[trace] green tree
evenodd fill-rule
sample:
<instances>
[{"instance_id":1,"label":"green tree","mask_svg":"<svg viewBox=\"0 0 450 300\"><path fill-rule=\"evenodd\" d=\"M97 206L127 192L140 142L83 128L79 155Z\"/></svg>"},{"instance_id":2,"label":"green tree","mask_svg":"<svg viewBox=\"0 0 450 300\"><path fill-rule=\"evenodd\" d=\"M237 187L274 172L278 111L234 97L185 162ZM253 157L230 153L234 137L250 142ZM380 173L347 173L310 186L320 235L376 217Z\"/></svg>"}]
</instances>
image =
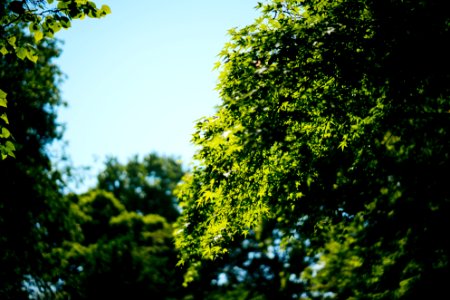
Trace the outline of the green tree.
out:
<instances>
[{"instance_id":1,"label":"green tree","mask_svg":"<svg viewBox=\"0 0 450 300\"><path fill-rule=\"evenodd\" d=\"M29 60L35 63L38 61L39 52L37 46L43 41L53 38L55 33L63 28L66 29L71 26L71 20L77 19L81 19L87 16L93 18L99 18L104 16L111 12L110 8L107 5L97 8L95 3L85 0L42 0L23 0L19 1L5 0L0 0L0 55L3 56L9 54L15 55L22 60ZM12 141L10 132L7 128L9 124L7 113L7 94L13 93L0 82L0 126L0 151L1 159L5 159L8 156L14 156L15 147ZM31 34L31 38L26 37L22 34L22 30L26 30ZM15 135L15 130L11 134ZM12 123L14 128L16 124Z\"/></svg>"},{"instance_id":2,"label":"green tree","mask_svg":"<svg viewBox=\"0 0 450 300\"><path fill-rule=\"evenodd\" d=\"M183 276L176 267L177 255L173 241L173 229L171 224L179 214L173 194L173 190L184 174L181 165L172 158L160 156L153 153L140 159L137 155L123 165L114 158L107 158L104 169L99 173L97 188L80 195L70 194L67 201L71 203L71 218L73 230L76 234L55 251L63 257L62 283L57 292L58 297L70 297L74 299L113 298L124 298L181 299L186 292L182 286Z\"/></svg>"},{"instance_id":3,"label":"green tree","mask_svg":"<svg viewBox=\"0 0 450 300\"><path fill-rule=\"evenodd\" d=\"M98 176L98 188L112 192L125 206L128 211L133 211L140 212L144 214L157 214L166 218L169 222L173 222L179 214L177 206L177 199L173 196L173 191L181 179L184 173L181 164L174 159L169 157L163 157L153 153L146 156L141 159L136 155L125 164L121 164L117 159L112 157L108 158L105 164L105 168Z\"/></svg>"},{"instance_id":4,"label":"green tree","mask_svg":"<svg viewBox=\"0 0 450 300\"><path fill-rule=\"evenodd\" d=\"M68 203L64 202L61 192L60 174L53 169L46 147L61 136L61 129L56 120L57 109L63 104L59 92L58 85L61 79L61 72L52 61L60 52L53 41L43 41L37 48L39 59L35 62L18 60L14 55L0 56L0 81L2 86L10 92L8 96L10 100L8 119L15 127L14 140L16 147L16 160L0 160L0 299L28 299L25 283L33 280L32 287L50 291L50 284L57 281L59 269L59 262L52 249L71 237L70 226L66 217L68 213ZM20 38L26 39L25 35Z\"/></svg>"},{"instance_id":5,"label":"green tree","mask_svg":"<svg viewBox=\"0 0 450 300\"><path fill-rule=\"evenodd\" d=\"M60 70L54 65L53 60L60 52L52 38L54 33L63 27L68 28L72 19L87 15L99 17L109 12L107 6L97 10L92 3L85 1L63 1L50 5L52 1L18 1L2 0L0 5L0 153L2 160L8 156L15 156L16 160L0 162L0 237L0 298L5 299L28 299L28 294L35 291L42 294L49 292L60 276L59 262L53 249L72 236L68 214L68 203L64 201L61 192L61 178L59 173L53 169L46 148L53 141L61 137L61 129L56 121L57 108L62 104L58 87L61 77ZM80 14L73 14L78 9ZM6 96L9 102L7 107Z\"/></svg>"},{"instance_id":6,"label":"green tree","mask_svg":"<svg viewBox=\"0 0 450 300\"><path fill-rule=\"evenodd\" d=\"M72 209L80 234L78 240L66 242L65 246L60 249L64 256L66 270L69 275L64 280L64 284L58 294L73 299L96 299L100 298L135 299L141 298L164 299L181 299L182 287L182 276L175 268L177 257L173 244L172 227L163 217L153 214L144 215L131 211L127 211L124 205L109 192L98 190L93 190L81 196L71 195Z\"/></svg>"},{"instance_id":7,"label":"green tree","mask_svg":"<svg viewBox=\"0 0 450 300\"><path fill-rule=\"evenodd\" d=\"M314 1L274 0L258 6L262 16L246 28L230 30L231 39L221 54L219 90L223 101L215 115L199 122L192 141L201 148L196 154L197 164L179 192L183 213L177 224L176 244L182 252L180 263L189 262L191 266L185 277L188 282L194 278L202 260L215 259L232 250L229 245L274 221L286 247L303 240L307 245L304 255L311 265L298 275L307 286L309 298L365 299L432 298L446 293L445 283L450 279L448 259L449 249L445 231L449 226L450 197L445 174L449 171L450 86L449 59L450 18L447 1L330 0Z\"/></svg>"}]
</instances>

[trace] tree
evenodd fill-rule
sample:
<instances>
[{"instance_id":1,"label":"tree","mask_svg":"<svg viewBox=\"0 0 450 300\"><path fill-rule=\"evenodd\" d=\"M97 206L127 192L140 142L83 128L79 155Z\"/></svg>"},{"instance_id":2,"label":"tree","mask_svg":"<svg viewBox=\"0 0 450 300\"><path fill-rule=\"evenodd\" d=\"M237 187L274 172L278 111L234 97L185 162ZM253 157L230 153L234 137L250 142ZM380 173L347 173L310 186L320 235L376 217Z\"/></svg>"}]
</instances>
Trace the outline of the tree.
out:
<instances>
[{"instance_id":1,"label":"tree","mask_svg":"<svg viewBox=\"0 0 450 300\"><path fill-rule=\"evenodd\" d=\"M177 201L172 192L181 179L184 173L181 164L174 159L169 157L163 157L153 153L141 159L136 155L125 164L121 164L117 159L112 157L108 158L105 164L105 168L98 176L98 188L112 192L125 206L127 210L139 212L145 214L157 214L166 218L169 222L173 222L179 214L177 206Z\"/></svg>"},{"instance_id":2,"label":"tree","mask_svg":"<svg viewBox=\"0 0 450 300\"><path fill-rule=\"evenodd\" d=\"M104 16L111 12L110 8L107 5L97 8L95 3L85 0L57 0L55 4L53 0L23 0L19 1L5 0L0 0L0 54L3 56L9 54L15 55L22 60L26 59L36 63L38 59L39 52L37 46L44 40L52 39L55 33L63 28L66 29L71 26L71 20L76 19L81 19L85 17L99 18ZM11 134L7 127L9 123L6 112L7 104L7 94L13 92L5 88L4 84L0 85L0 119L0 153L2 160L9 156L14 157L15 146L11 140ZM32 38L25 38L22 31L26 30L31 34Z\"/></svg>"},{"instance_id":3,"label":"tree","mask_svg":"<svg viewBox=\"0 0 450 300\"><path fill-rule=\"evenodd\" d=\"M9 156L16 156L15 160L0 161L0 237L0 297L6 299L28 299L29 293L44 293L51 292L59 277L61 270L57 254L52 251L65 240L70 239L72 234L68 217L68 203L64 201L61 191L62 180L59 173L52 166L46 147L61 136L61 129L56 120L56 111L62 104L58 87L62 74L52 61L60 52L52 38L54 33L62 27L66 28L70 26L70 20L87 15L98 17L110 11L106 6L97 10L90 1L58 1L56 6L46 7L53 1L16 1L2 0L0 6L0 149L2 160ZM11 133L6 127L12 125ZM73 14L78 9L80 14ZM9 102L7 109L6 95Z\"/></svg>"},{"instance_id":4,"label":"tree","mask_svg":"<svg viewBox=\"0 0 450 300\"><path fill-rule=\"evenodd\" d=\"M192 141L201 148L196 154L197 164L178 193L181 200L182 215L177 224L176 244L182 253L180 263L191 263L185 280L193 280L202 260L216 259L229 251L229 245L275 222L285 246L302 241L307 245L304 256L311 265L297 275L307 286L309 298L367 299L428 298L445 293L445 282L449 280L448 246L444 229L449 227L450 197L445 175L449 169L450 101L448 44L450 18L447 1L376 1L370 0L314 1L274 0L258 6L262 16L246 28L230 30L231 40L221 54L219 89L222 101L215 115L199 122Z\"/></svg>"},{"instance_id":5,"label":"tree","mask_svg":"<svg viewBox=\"0 0 450 300\"><path fill-rule=\"evenodd\" d=\"M14 142L16 146L16 160L0 160L0 299L28 299L27 287L50 290L50 285L57 281L59 269L58 257L54 256L53 249L72 236L68 219L68 204L62 199L60 174L52 166L46 146L61 136L61 129L56 120L57 109L63 104L58 87L62 74L52 60L61 53L53 41L43 41L37 48L39 58L36 63L19 60L13 55L0 56L0 81L3 87L9 91L10 104L8 108L8 120L15 125L14 134ZM25 40L28 38L17 33L20 38ZM31 280L34 284L27 285Z\"/></svg>"},{"instance_id":6,"label":"tree","mask_svg":"<svg viewBox=\"0 0 450 300\"><path fill-rule=\"evenodd\" d=\"M76 299L111 298L136 298L149 297L153 299L181 299L187 291L182 288L182 275L176 267L177 255L173 241L173 229L169 219L173 222L178 214L173 191L183 174L181 165L171 158L152 153L140 160L137 155L123 165L114 158L109 158L105 163L105 169L98 174L98 187L81 195L71 194L66 197L71 206L69 218L72 222L72 230L76 233L55 251L63 257L61 282L57 291L58 297Z\"/></svg>"},{"instance_id":7,"label":"tree","mask_svg":"<svg viewBox=\"0 0 450 300\"><path fill-rule=\"evenodd\" d=\"M163 217L153 214L144 215L131 211L127 211L124 205L109 192L98 190L92 190L81 196L71 195L72 209L80 235L77 240L67 242L60 250L64 254L64 258L67 277L64 278L64 284L58 294L73 299L124 298L180 299L182 294L182 275L176 272L176 254L173 244L172 227Z\"/></svg>"}]
</instances>

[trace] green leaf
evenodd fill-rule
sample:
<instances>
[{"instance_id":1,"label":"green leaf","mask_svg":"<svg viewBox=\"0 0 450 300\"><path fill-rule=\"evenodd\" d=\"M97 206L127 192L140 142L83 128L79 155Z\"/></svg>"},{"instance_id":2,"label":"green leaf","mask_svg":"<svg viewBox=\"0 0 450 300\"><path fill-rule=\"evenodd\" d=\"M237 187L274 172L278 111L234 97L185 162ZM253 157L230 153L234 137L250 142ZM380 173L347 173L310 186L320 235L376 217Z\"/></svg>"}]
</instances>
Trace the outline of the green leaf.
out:
<instances>
[{"instance_id":1,"label":"green leaf","mask_svg":"<svg viewBox=\"0 0 450 300\"><path fill-rule=\"evenodd\" d=\"M213 71L214 70L218 70L222 64L220 63L222 62L218 61L214 63Z\"/></svg>"},{"instance_id":2,"label":"green leaf","mask_svg":"<svg viewBox=\"0 0 450 300\"><path fill-rule=\"evenodd\" d=\"M2 46L0 50L0 52L2 55L6 55L9 51L7 50L5 46Z\"/></svg>"},{"instance_id":3,"label":"green leaf","mask_svg":"<svg viewBox=\"0 0 450 300\"><path fill-rule=\"evenodd\" d=\"M23 47L20 47L16 49L16 56L23 60L26 58L35 63L37 62L38 58L38 56L36 50L29 44Z\"/></svg>"},{"instance_id":4,"label":"green leaf","mask_svg":"<svg viewBox=\"0 0 450 300\"><path fill-rule=\"evenodd\" d=\"M102 5L100 9L102 11L106 13L104 14L111 14L111 10L109 6L107 5Z\"/></svg>"},{"instance_id":5,"label":"green leaf","mask_svg":"<svg viewBox=\"0 0 450 300\"><path fill-rule=\"evenodd\" d=\"M8 155L15 158L14 151L16 150L14 144L10 141L6 141L5 146L6 152L7 150Z\"/></svg>"},{"instance_id":6,"label":"green leaf","mask_svg":"<svg viewBox=\"0 0 450 300\"><path fill-rule=\"evenodd\" d=\"M29 28L30 32L33 32L31 33L38 31L39 29L39 23L37 22L32 22L31 24L30 22Z\"/></svg>"},{"instance_id":7,"label":"green leaf","mask_svg":"<svg viewBox=\"0 0 450 300\"><path fill-rule=\"evenodd\" d=\"M62 1L58 1L57 8L60 10L64 10L68 8L68 3Z\"/></svg>"},{"instance_id":8,"label":"green leaf","mask_svg":"<svg viewBox=\"0 0 450 300\"><path fill-rule=\"evenodd\" d=\"M7 101L6 99L7 93L6 93L2 90L0 88L0 106L3 107L7 107Z\"/></svg>"},{"instance_id":9,"label":"green leaf","mask_svg":"<svg viewBox=\"0 0 450 300\"><path fill-rule=\"evenodd\" d=\"M9 124L9 121L7 117L6 113L2 113L4 114L0 115L0 119L5 120L3 121L7 124Z\"/></svg>"},{"instance_id":10,"label":"green leaf","mask_svg":"<svg viewBox=\"0 0 450 300\"><path fill-rule=\"evenodd\" d=\"M38 41L42 40L43 36L43 33L40 31L36 31L34 35L34 38L36 42L40 42Z\"/></svg>"},{"instance_id":11,"label":"green leaf","mask_svg":"<svg viewBox=\"0 0 450 300\"><path fill-rule=\"evenodd\" d=\"M15 158L14 151L16 150L14 144L10 141L6 141L5 145L1 145L0 143L0 151L2 160L6 159L9 156Z\"/></svg>"},{"instance_id":12,"label":"green leaf","mask_svg":"<svg viewBox=\"0 0 450 300\"><path fill-rule=\"evenodd\" d=\"M38 59L38 56L36 55L34 55L29 52L27 54L27 58L34 63L36 63Z\"/></svg>"},{"instance_id":13,"label":"green leaf","mask_svg":"<svg viewBox=\"0 0 450 300\"><path fill-rule=\"evenodd\" d=\"M341 141L341 142L338 147L340 149L343 151L346 146L347 148L347 142L348 141L345 140Z\"/></svg>"},{"instance_id":14,"label":"green leaf","mask_svg":"<svg viewBox=\"0 0 450 300\"><path fill-rule=\"evenodd\" d=\"M64 16L61 16L59 20L62 27L66 29L71 27L71 24L70 19Z\"/></svg>"},{"instance_id":15,"label":"green leaf","mask_svg":"<svg viewBox=\"0 0 450 300\"><path fill-rule=\"evenodd\" d=\"M16 38L17 37L13 36L8 38L8 42L11 46L16 47Z\"/></svg>"},{"instance_id":16,"label":"green leaf","mask_svg":"<svg viewBox=\"0 0 450 300\"><path fill-rule=\"evenodd\" d=\"M24 60L27 55L27 50L23 47L18 47L16 50L16 54L19 59Z\"/></svg>"},{"instance_id":17,"label":"green leaf","mask_svg":"<svg viewBox=\"0 0 450 300\"><path fill-rule=\"evenodd\" d=\"M9 130L4 127L3 128L2 126L1 131L0 137L7 138L11 136L9 135L11 135Z\"/></svg>"},{"instance_id":18,"label":"green leaf","mask_svg":"<svg viewBox=\"0 0 450 300\"><path fill-rule=\"evenodd\" d=\"M62 26L60 23L61 22L50 22L49 24L49 28L53 31L53 33L59 32L57 31L61 30Z\"/></svg>"}]
</instances>

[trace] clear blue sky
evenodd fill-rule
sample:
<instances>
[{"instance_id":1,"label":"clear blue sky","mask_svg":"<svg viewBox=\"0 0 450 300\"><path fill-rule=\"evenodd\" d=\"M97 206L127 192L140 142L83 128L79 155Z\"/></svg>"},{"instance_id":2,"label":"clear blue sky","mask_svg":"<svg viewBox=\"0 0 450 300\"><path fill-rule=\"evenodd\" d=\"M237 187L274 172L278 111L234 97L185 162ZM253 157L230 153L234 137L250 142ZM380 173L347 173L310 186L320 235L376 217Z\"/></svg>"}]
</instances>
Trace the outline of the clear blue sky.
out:
<instances>
[{"instance_id":1,"label":"clear blue sky","mask_svg":"<svg viewBox=\"0 0 450 300\"><path fill-rule=\"evenodd\" d=\"M249 24L257 17L256 0L180 0L164 1L142 0L96 0L97 5L108 4L112 10L112 14L103 19L75 21L70 29L57 34L64 42L62 55L56 62L68 77L61 86L64 100L68 102L69 107L60 111L60 121L66 124L65 138L69 143L67 151L76 166L99 166L107 155L114 155L123 161L135 154L143 155L155 151L161 154L179 157L187 167L195 150L190 143L195 121L201 117L214 114L214 108L220 101L215 90L218 73L211 70L218 59L217 55L229 38L227 34L228 29Z\"/></svg>"}]
</instances>

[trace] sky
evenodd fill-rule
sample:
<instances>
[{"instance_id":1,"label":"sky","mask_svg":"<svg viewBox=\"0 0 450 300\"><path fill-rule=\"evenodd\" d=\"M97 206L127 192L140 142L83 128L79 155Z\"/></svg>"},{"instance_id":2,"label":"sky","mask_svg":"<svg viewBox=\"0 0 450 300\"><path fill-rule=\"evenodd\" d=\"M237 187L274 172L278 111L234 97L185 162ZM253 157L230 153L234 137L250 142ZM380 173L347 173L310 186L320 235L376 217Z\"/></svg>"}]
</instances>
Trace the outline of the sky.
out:
<instances>
[{"instance_id":1,"label":"sky","mask_svg":"<svg viewBox=\"0 0 450 300\"><path fill-rule=\"evenodd\" d=\"M62 53L56 62L67 77L61 85L63 99L68 103L68 107L59 111L59 121L65 124L64 138L68 143L66 151L75 166L88 166L97 171L107 156L116 156L123 162L134 155L144 155L152 152L175 157L181 160L185 166L189 166L195 149L190 142L196 120L204 116L212 115L220 101L216 87L218 72L213 70L214 63L219 60L218 54L229 39L227 32L230 28L248 25L257 17L256 0L177 0L165 1L143 0L95 0L97 5L108 4L113 13L101 19L86 19L73 22L71 28L57 34L57 38L63 40Z\"/></svg>"}]
</instances>

